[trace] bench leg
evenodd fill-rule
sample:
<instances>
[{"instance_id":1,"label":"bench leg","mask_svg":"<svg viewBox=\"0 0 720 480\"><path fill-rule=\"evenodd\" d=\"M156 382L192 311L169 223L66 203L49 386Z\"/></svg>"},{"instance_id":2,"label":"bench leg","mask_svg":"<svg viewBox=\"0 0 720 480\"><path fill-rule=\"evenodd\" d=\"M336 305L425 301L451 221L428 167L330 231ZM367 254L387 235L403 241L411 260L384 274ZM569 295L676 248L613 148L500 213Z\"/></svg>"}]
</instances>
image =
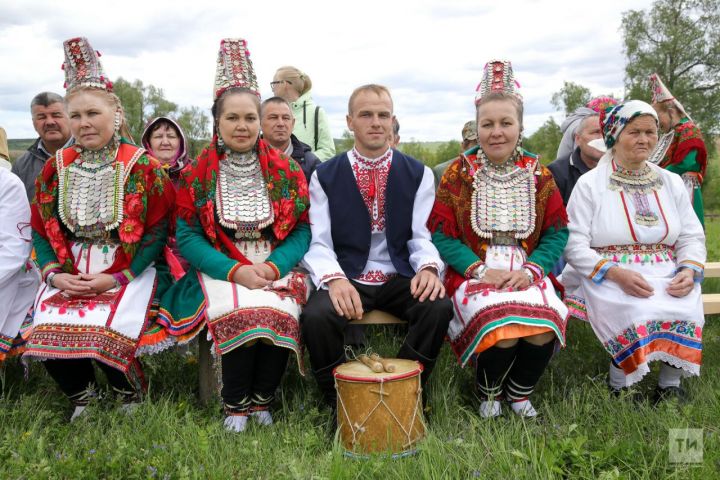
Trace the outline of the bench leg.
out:
<instances>
[{"instance_id":1,"label":"bench leg","mask_svg":"<svg viewBox=\"0 0 720 480\"><path fill-rule=\"evenodd\" d=\"M211 351L212 345L211 341L207 339L207 329L205 328L199 333L198 346L199 385L199 391L200 401L206 405L213 401L217 393L217 381L214 366L214 358Z\"/></svg>"}]
</instances>

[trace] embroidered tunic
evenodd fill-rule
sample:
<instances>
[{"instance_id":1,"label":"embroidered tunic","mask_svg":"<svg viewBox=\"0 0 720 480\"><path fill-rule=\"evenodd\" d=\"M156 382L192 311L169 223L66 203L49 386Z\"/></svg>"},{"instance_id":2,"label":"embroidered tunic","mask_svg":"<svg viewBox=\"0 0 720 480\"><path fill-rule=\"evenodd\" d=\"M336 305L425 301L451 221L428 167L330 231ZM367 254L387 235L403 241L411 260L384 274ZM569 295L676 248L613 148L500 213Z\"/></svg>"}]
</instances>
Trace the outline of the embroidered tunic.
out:
<instances>
[{"instance_id":1,"label":"embroidered tunic","mask_svg":"<svg viewBox=\"0 0 720 480\"><path fill-rule=\"evenodd\" d=\"M30 223L30 208L22 181L8 169L0 168L0 365L8 356L18 355L24 351L24 341L19 333L33 300L39 284L39 276L37 270L29 258L32 247Z\"/></svg>"},{"instance_id":2,"label":"embroidered tunic","mask_svg":"<svg viewBox=\"0 0 720 480\"><path fill-rule=\"evenodd\" d=\"M698 127L687 118L683 117L678 124L674 126L673 130L662 136L651 156L650 161L672 172L676 173L682 177L689 194L693 208L702 224L704 224L704 210L701 189L706 170L707 158L707 150L701 132Z\"/></svg>"},{"instance_id":3,"label":"embroidered tunic","mask_svg":"<svg viewBox=\"0 0 720 480\"><path fill-rule=\"evenodd\" d=\"M137 385L141 384L142 374L135 357L140 338L145 330L158 283L158 276L154 264L165 244L168 217L174 197L172 186L157 160L146 155L144 150L124 140L110 152L82 152L78 146L62 150L46 164L37 182L36 201L32 208L33 241L44 280L51 273L107 273L112 275L120 285L94 297L69 297L44 282L35 300L35 312L32 329L27 333L26 357L49 358L93 358L121 370Z\"/></svg>"},{"instance_id":4,"label":"embroidered tunic","mask_svg":"<svg viewBox=\"0 0 720 480\"><path fill-rule=\"evenodd\" d=\"M347 155L358 190L368 211L370 220L370 236L369 255L361 273L353 278L357 282L370 285L382 285L398 273L389 253L386 229L387 215L386 208L388 180L393 160L393 150L389 149L382 155L375 159L366 158L353 148ZM313 282L317 288L327 288L326 282L339 278L347 278L337 259L333 246L328 196L322 187L315 172L311 178L310 187L311 203L313 207L310 212L313 242L303 260L303 264L310 272ZM443 273L444 265L431 241L426 223L434 197L434 183L431 170L423 166L422 179L415 195L412 213L411 239L407 242L409 253L409 262L414 272L429 267L437 268L439 275Z\"/></svg>"},{"instance_id":5,"label":"embroidered tunic","mask_svg":"<svg viewBox=\"0 0 720 480\"><path fill-rule=\"evenodd\" d=\"M184 168L178 195L177 238L181 253L192 266L187 274L162 297L157 329L151 332L155 349L189 341L206 325L218 353L222 355L254 339L263 338L275 345L293 350L302 373L302 349L298 321L301 307L306 301L308 292L304 274L293 270L310 244L310 229L307 223L308 195L306 179L296 162L259 140L257 150L247 155L217 155L214 142L201 154L196 163ZM232 281L233 275L240 266L265 262L275 271L276 279L270 286L262 289L248 289Z\"/></svg>"},{"instance_id":6,"label":"embroidered tunic","mask_svg":"<svg viewBox=\"0 0 720 480\"><path fill-rule=\"evenodd\" d=\"M686 297L673 297L665 291L680 266L692 269L700 281L706 256L705 239L702 227L695 215L687 215L692 206L680 177L648 162L649 169L660 182L646 188L645 201L639 203L623 188L611 185L611 177L617 169L609 153L595 169L580 178L568 205L570 237L564 253L568 263L561 276L567 292L566 301L573 316L589 321L603 346L624 371L628 385L636 383L649 371L648 363L659 359L682 369L689 375L698 375L701 361L703 317L700 283ZM655 291L650 298L641 298L625 294L617 284L604 278L607 270L615 265L640 273ZM649 216L655 218L654 222L643 221Z\"/></svg>"},{"instance_id":7,"label":"embroidered tunic","mask_svg":"<svg viewBox=\"0 0 720 480\"><path fill-rule=\"evenodd\" d=\"M552 331L563 345L567 310L556 294L551 279L546 276L562 253L567 237L567 220L561 197L549 170L541 166L534 155L524 152L515 161L499 167L489 165L479 148L475 147L456 159L448 168L442 178L429 222L433 240L444 259L450 266L445 282L448 294L452 296L455 314L448 332L452 347L461 364L465 365L474 355L490 347L500 340L527 336ZM509 271L524 269L532 273L533 281L526 290L498 290L474 277L482 266Z\"/></svg>"}]
</instances>

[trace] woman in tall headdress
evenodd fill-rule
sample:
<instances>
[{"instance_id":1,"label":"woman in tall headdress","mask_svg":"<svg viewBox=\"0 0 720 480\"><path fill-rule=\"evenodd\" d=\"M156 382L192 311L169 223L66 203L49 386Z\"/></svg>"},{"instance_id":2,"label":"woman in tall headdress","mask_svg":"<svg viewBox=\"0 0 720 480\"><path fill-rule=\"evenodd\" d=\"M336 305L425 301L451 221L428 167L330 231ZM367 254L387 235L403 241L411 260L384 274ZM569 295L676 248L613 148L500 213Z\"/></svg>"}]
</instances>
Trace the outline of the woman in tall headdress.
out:
<instances>
[{"instance_id":1,"label":"woman in tall headdress","mask_svg":"<svg viewBox=\"0 0 720 480\"><path fill-rule=\"evenodd\" d=\"M657 114L660 128L663 134L659 139L656 147L649 158L650 162L677 174L682 177L689 194L693 208L701 223L704 224L704 213L701 189L707 167L707 151L701 131L686 112L683 106L670 92L663 83L658 74L654 73L650 77L652 92L652 105Z\"/></svg>"},{"instance_id":2,"label":"woman in tall headdress","mask_svg":"<svg viewBox=\"0 0 720 480\"><path fill-rule=\"evenodd\" d=\"M215 126L213 140L193 164L183 170L178 194L177 237L181 253L192 266L187 275L169 290L163 299L159 322L181 343L193 337L206 323L222 366L222 396L226 416L224 424L228 430L243 432L251 415L263 426L273 423L269 407L286 368L289 352L294 352L301 367L302 355L298 317L308 293L305 274L292 271L309 247L310 235L307 213L309 202L307 182L297 163L259 139L260 102L257 83L245 41L241 39L225 39L220 43L212 112Z\"/></svg>"},{"instance_id":3,"label":"woman in tall headdress","mask_svg":"<svg viewBox=\"0 0 720 480\"><path fill-rule=\"evenodd\" d=\"M568 263L562 275L567 294L566 299L573 315L588 321L611 358L609 370L609 386L614 393L637 382L650 371L649 363L662 360L656 399L660 399L668 394L683 395L679 382L683 376L699 375L702 347L703 311L700 288L706 254L703 229L696 216L690 213L691 205L687 192L680 177L647 161L658 140L658 122L655 110L645 102L632 100L616 106L601 114L603 138L596 147L608 149L596 168L579 178L568 205L570 236L564 253Z\"/></svg>"},{"instance_id":4,"label":"woman in tall headdress","mask_svg":"<svg viewBox=\"0 0 720 480\"><path fill-rule=\"evenodd\" d=\"M443 258L451 267L446 276L446 287L453 300L455 313L448 332L452 348L463 366L470 361L475 363L477 385L482 401L479 412L484 418L501 415L501 398L508 401L514 413L529 417L538 414L528 398L553 355L556 340L564 344L567 309L556 293L553 284L547 274L560 257L567 239L567 218L560 193L549 170L540 164L537 157L521 148L523 103L517 90L510 62L496 60L487 63L475 102L479 146L454 161L442 177L429 222L434 242Z\"/></svg>"},{"instance_id":5,"label":"woman in tall headdress","mask_svg":"<svg viewBox=\"0 0 720 480\"><path fill-rule=\"evenodd\" d=\"M47 370L76 408L72 418L77 418L94 395L95 375L92 360L96 360L125 405L137 403L144 384L141 367L135 356L139 341L146 327L158 280L153 264L165 245L167 219L175 196L169 180L158 162L128 140L122 106L101 66L96 52L84 37L64 41L66 85L65 104L75 145L58 151L46 164L36 182L36 196L32 208L33 242L44 280L36 300L33 326L28 338L25 358L42 359Z\"/></svg>"}]
</instances>

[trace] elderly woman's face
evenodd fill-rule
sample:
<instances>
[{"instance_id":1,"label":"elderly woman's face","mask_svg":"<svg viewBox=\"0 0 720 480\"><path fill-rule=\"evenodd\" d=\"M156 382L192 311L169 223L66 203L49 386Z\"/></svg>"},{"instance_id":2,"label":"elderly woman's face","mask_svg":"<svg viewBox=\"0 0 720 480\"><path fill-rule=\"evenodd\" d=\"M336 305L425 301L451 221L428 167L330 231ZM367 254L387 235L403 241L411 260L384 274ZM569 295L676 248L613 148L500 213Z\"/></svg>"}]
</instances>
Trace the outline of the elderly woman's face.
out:
<instances>
[{"instance_id":1,"label":"elderly woman's face","mask_svg":"<svg viewBox=\"0 0 720 480\"><path fill-rule=\"evenodd\" d=\"M627 167L640 165L647 160L650 154L657 144L658 136L657 121L650 115L641 115L631 120L622 131L615 145L615 155L622 164Z\"/></svg>"},{"instance_id":2,"label":"elderly woman's face","mask_svg":"<svg viewBox=\"0 0 720 480\"><path fill-rule=\"evenodd\" d=\"M152 152L156 158L164 164L171 163L177 156L180 146L180 138L175 128L170 124L163 122L151 133L149 141Z\"/></svg>"},{"instance_id":3,"label":"elderly woman's face","mask_svg":"<svg viewBox=\"0 0 720 480\"><path fill-rule=\"evenodd\" d=\"M105 92L83 91L71 96L67 102L66 107L70 123L70 129L76 143L90 150L97 150L107 145L113 137L115 116L118 111L110 105Z\"/></svg>"},{"instance_id":4,"label":"elderly woman's face","mask_svg":"<svg viewBox=\"0 0 720 480\"><path fill-rule=\"evenodd\" d=\"M494 163L501 163L507 160L511 156L520 136L521 127L516 105L510 100L493 100L479 106L477 112L478 142L490 161Z\"/></svg>"}]
</instances>

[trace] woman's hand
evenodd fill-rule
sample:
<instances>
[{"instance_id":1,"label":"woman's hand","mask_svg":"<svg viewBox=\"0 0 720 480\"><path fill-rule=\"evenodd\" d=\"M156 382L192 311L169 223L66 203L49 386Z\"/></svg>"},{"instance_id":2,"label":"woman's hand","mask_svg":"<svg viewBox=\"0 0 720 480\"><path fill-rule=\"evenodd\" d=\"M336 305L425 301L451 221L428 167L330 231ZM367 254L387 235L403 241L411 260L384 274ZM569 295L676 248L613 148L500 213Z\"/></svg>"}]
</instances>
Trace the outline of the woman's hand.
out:
<instances>
[{"instance_id":1,"label":"woman's hand","mask_svg":"<svg viewBox=\"0 0 720 480\"><path fill-rule=\"evenodd\" d=\"M249 266L261 277L269 281L276 281L276 272L268 265L264 263L254 264Z\"/></svg>"},{"instance_id":2,"label":"woman's hand","mask_svg":"<svg viewBox=\"0 0 720 480\"><path fill-rule=\"evenodd\" d=\"M88 296L93 295L91 288L86 282L82 280L80 275L76 275L65 273L58 273L52 277L52 286L71 296Z\"/></svg>"},{"instance_id":3,"label":"woman's hand","mask_svg":"<svg viewBox=\"0 0 720 480\"><path fill-rule=\"evenodd\" d=\"M678 298L683 297L690 293L694 287L694 273L692 269L684 268L677 273L668 286L666 290L668 294Z\"/></svg>"},{"instance_id":4,"label":"woman's hand","mask_svg":"<svg viewBox=\"0 0 720 480\"><path fill-rule=\"evenodd\" d=\"M628 269L625 269L618 266L613 266L605 273L605 278L618 284L625 294L641 298L648 298L653 295L654 290L641 274Z\"/></svg>"},{"instance_id":5,"label":"woman's hand","mask_svg":"<svg viewBox=\"0 0 720 480\"><path fill-rule=\"evenodd\" d=\"M521 290L525 289L529 286L531 282L528 276L524 270L517 270L505 272L505 282L498 288L511 288L514 290Z\"/></svg>"},{"instance_id":6,"label":"woman's hand","mask_svg":"<svg viewBox=\"0 0 720 480\"><path fill-rule=\"evenodd\" d=\"M249 289L260 289L268 286L271 282L259 275L255 269L255 265L243 265L236 270L233 275L233 282L237 283Z\"/></svg>"},{"instance_id":7,"label":"woman's hand","mask_svg":"<svg viewBox=\"0 0 720 480\"><path fill-rule=\"evenodd\" d=\"M112 275L103 273L95 274L82 274L81 272L80 277L85 285L88 286L93 295L96 295L102 293L115 287L116 283L114 278Z\"/></svg>"},{"instance_id":8,"label":"woman's hand","mask_svg":"<svg viewBox=\"0 0 720 480\"><path fill-rule=\"evenodd\" d=\"M507 280L508 276L511 272L504 270L488 268L485 271L484 275L479 279L481 282L493 285L495 288L500 289Z\"/></svg>"}]
</instances>

